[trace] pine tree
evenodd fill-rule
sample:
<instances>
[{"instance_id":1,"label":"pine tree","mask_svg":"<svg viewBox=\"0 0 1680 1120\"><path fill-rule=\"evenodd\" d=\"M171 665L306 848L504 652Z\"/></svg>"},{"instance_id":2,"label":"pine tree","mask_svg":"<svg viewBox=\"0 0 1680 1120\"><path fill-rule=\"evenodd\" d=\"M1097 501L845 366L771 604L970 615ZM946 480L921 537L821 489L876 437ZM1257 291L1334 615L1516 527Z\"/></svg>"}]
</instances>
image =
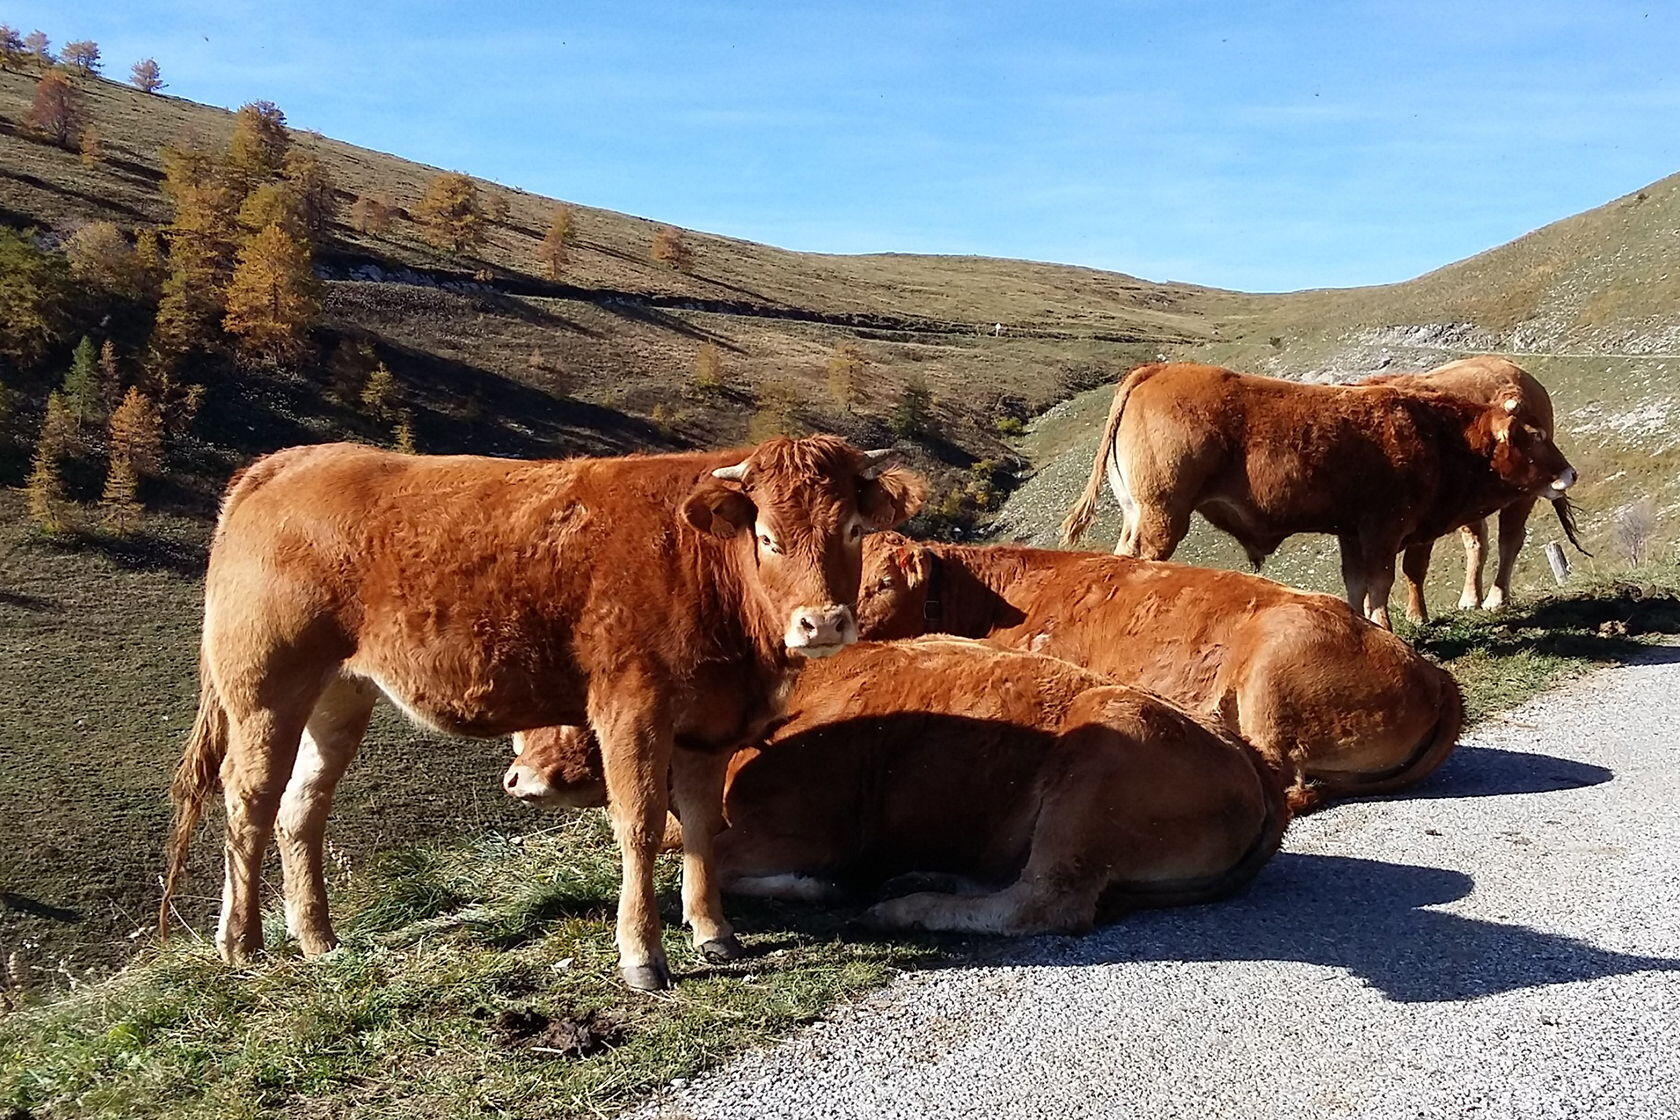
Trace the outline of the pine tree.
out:
<instances>
[{"instance_id":1,"label":"pine tree","mask_svg":"<svg viewBox=\"0 0 1680 1120\"><path fill-rule=\"evenodd\" d=\"M74 418L78 431L93 413L98 397L98 372L96 350L90 338L84 335L74 350L71 364L64 377L61 390L65 407Z\"/></svg>"},{"instance_id":2,"label":"pine tree","mask_svg":"<svg viewBox=\"0 0 1680 1120\"><path fill-rule=\"evenodd\" d=\"M141 475L155 476L161 472L164 450L162 428L158 413L150 398L137 387L130 387L121 403L111 415L108 430L108 445L114 454L122 454Z\"/></svg>"},{"instance_id":3,"label":"pine tree","mask_svg":"<svg viewBox=\"0 0 1680 1120\"><path fill-rule=\"evenodd\" d=\"M91 168L98 166L103 157L103 148L101 136L96 129L90 127L83 129L80 137L79 146L81 161L84 167Z\"/></svg>"},{"instance_id":4,"label":"pine tree","mask_svg":"<svg viewBox=\"0 0 1680 1120\"><path fill-rule=\"evenodd\" d=\"M415 213L429 240L439 247L458 253L482 243L485 235L485 218L481 208L477 186L470 177L457 173L444 172L434 177L429 183Z\"/></svg>"},{"instance_id":5,"label":"pine tree","mask_svg":"<svg viewBox=\"0 0 1680 1120\"><path fill-rule=\"evenodd\" d=\"M260 100L244 104L235 115L233 134L229 144L228 163L230 170L248 186L280 173L291 141L284 114L272 101Z\"/></svg>"},{"instance_id":6,"label":"pine tree","mask_svg":"<svg viewBox=\"0 0 1680 1120\"><path fill-rule=\"evenodd\" d=\"M69 527L69 516L60 463L69 446L75 424L58 392L49 395L46 412L31 464L31 470L26 486L27 505L30 518L43 532L54 535L61 533Z\"/></svg>"},{"instance_id":7,"label":"pine tree","mask_svg":"<svg viewBox=\"0 0 1680 1120\"><path fill-rule=\"evenodd\" d=\"M92 75L98 72L101 66L100 50L96 42L89 40L68 42L60 52L60 61L65 65L84 75Z\"/></svg>"},{"instance_id":8,"label":"pine tree","mask_svg":"<svg viewBox=\"0 0 1680 1120\"><path fill-rule=\"evenodd\" d=\"M931 418L932 394L923 379L919 375L911 378L905 385L900 400L888 420L889 429L897 436L904 438L917 437L925 433Z\"/></svg>"},{"instance_id":9,"label":"pine tree","mask_svg":"<svg viewBox=\"0 0 1680 1120\"><path fill-rule=\"evenodd\" d=\"M121 368L115 343L108 339L103 342L100 351L98 364L99 370L99 397L103 408L108 415L120 404L123 389Z\"/></svg>"},{"instance_id":10,"label":"pine tree","mask_svg":"<svg viewBox=\"0 0 1680 1120\"><path fill-rule=\"evenodd\" d=\"M277 224L269 224L239 251L237 267L227 292L224 329L238 339L240 351L249 359L277 363L297 360L307 349L308 332L320 313L320 300L307 247L299 239L289 235Z\"/></svg>"},{"instance_id":11,"label":"pine tree","mask_svg":"<svg viewBox=\"0 0 1680 1120\"><path fill-rule=\"evenodd\" d=\"M695 389L709 392L721 390L725 384L725 375L721 350L715 343L705 342L696 354L692 383Z\"/></svg>"},{"instance_id":12,"label":"pine tree","mask_svg":"<svg viewBox=\"0 0 1680 1120\"><path fill-rule=\"evenodd\" d=\"M383 362L378 362L368 375L360 397L363 408L370 417L382 421L390 418L393 411L393 401L396 390L396 381L393 374Z\"/></svg>"},{"instance_id":13,"label":"pine tree","mask_svg":"<svg viewBox=\"0 0 1680 1120\"><path fill-rule=\"evenodd\" d=\"M38 80L31 105L24 118L24 124L59 146L68 149L82 131L85 117L82 94L64 73L50 69Z\"/></svg>"},{"instance_id":14,"label":"pine tree","mask_svg":"<svg viewBox=\"0 0 1680 1120\"><path fill-rule=\"evenodd\" d=\"M689 272L693 263L692 253L682 233L674 227L666 226L656 232L650 246L650 257L656 262L680 272Z\"/></svg>"},{"instance_id":15,"label":"pine tree","mask_svg":"<svg viewBox=\"0 0 1680 1120\"><path fill-rule=\"evenodd\" d=\"M574 232L574 215L571 207L563 204L556 206L541 246L542 261L551 279L559 280L569 259L568 247Z\"/></svg>"},{"instance_id":16,"label":"pine tree","mask_svg":"<svg viewBox=\"0 0 1680 1120\"><path fill-rule=\"evenodd\" d=\"M108 469L100 505L103 526L116 536L127 536L139 526L143 512L138 492L139 480L132 460L127 454L119 452L113 443L108 463Z\"/></svg>"},{"instance_id":17,"label":"pine tree","mask_svg":"<svg viewBox=\"0 0 1680 1120\"><path fill-rule=\"evenodd\" d=\"M131 84L145 93L155 93L166 85L161 79L159 66L154 59L148 58L135 63L131 70Z\"/></svg>"}]
</instances>

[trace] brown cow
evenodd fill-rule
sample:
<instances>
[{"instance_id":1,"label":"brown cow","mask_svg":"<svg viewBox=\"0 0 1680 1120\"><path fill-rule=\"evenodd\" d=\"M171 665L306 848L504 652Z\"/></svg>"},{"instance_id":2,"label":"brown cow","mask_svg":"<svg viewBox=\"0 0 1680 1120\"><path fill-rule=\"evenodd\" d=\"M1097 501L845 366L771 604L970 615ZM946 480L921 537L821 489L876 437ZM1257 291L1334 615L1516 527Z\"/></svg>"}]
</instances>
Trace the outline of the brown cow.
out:
<instances>
[{"instance_id":1,"label":"brown cow","mask_svg":"<svg viewBox=\"0 0 1680 1120\"><path fill-rule=\"evenodd\" d=\"M1250 880L1278 845L1289 816L1278 775L1245 744L1212 732L1175 705L1058 660L946 637L896 643L864 643L802 673L789 701L788 718L766 741L735 754L724 800L728 828L716 841L720 871L730 892L809 899L831 897L907 875L950 876L967 882L955 892L923 891L879 902L865 918L879 927L1017 934L1081 930L1124 909L1199 902L1227 894ZM589 746L583 729L553 728L528 733L506 784L512 794L537 803L554 803L552 788L575 776Z\"/></svg>"},{"instance_id":2,"label":"brown cow","mask_svg":"<svg viewBox=\"0 0 1680 1120\"><path fill-rule=\"evenodd\" d=\"M858 611L860 631L867 639L891 639L938 630L1059 657L1130 685L1150 689L1238 733L1293 778L1291 805L1299 813L1332 798L1389 792L1414 783L1431 773L1453 750L1463 718L1457 682L1398 638L1371 624L1332 596L1299 591L1253 575L1117 556L1018 547L919 543L889 532L868 541Z\"/></svg>"},{"instance_id":3,"label":"brown cow","mask_svg":"<svg viewBox=\"0 0 1680 1120\"><path fill-rule=\"evenodd\" d=\"M1489 406L1513 395L1522 404L1514 419L1555 438L1555 416L1549 394L1539 381L1513 362L1496 356L1483 355L1450 362L1423 373L1381 375L1365 379L1361 384L1384 384L1399 388L1417 386L1458 395ZM1482 584L1488 534L1486 517L1458 528L1466 555L1465 584L1459 603L1460 609L1498 609L1509 600L1511 575L1526 535L1526 523L1539 496L1524 495L1498 511L1498 554L1494 584L1484 598ZM1407 595L1407 615L1415 623L1427 622L1428 613L1423 590L1434 541L1427 541L1407 546L1400 566ZM1576 543L1576 530L1566 498L1560 495L1552 505L1571 543Z\"/></svg>"},{"instance_id":4,"label":"brown cow","mask_svg":"<svg viewBox=\"0 0 1680 1120\"><path fill-rule=\"evenodd\" d=\"M1127 524L1115 551L1148 559L1167 560L1188 530L1192 511L1238 540L1256 567L1290 535L1309 531L1337 535L1349 604L1386 628L1396 554L1407 545L1428 541L1531 495L1566 492L1576 473L1546 434L1514 419L1522 401L1506 395L1490 407L1452 394L1384 386L1307 385L1186 362L1140 366L1117 389L1086 489L1064 519L1064 538L1071 543L1090 525L1105 475L1124 510Z\"/></svg>"},{"instance_id":5,"label":"brown cow","mask_svg":"<svg viewBox=\"0 0 1680 1120\"><path fill-rule=\"evenodd\" d=\"M203 800L220 774L227 805L227 874L217 942L225 958L238 961L263 948L258 895L262 858L278 819L288 927L311 957L334 948L321 867L323 833L333 790L362 736L374 701L381 691L417 721L456 735L491 736L558 723L589 724L602 744L624 870L618 921L620 968L633 988L663 988L670 978L660 943L651 862L667 809L667 773L674 734L697 746L731 747L775 715L795 665L853 642L862 535L909 517L921 498L918 480L889 466L891 451L861 453L835 437L814 437L719 453L529 462L473 457L414 457L347 444L292 448L257 461L231 483L213 541L207 577L199 714L173 789L177 810L161 924ZM710 957L739 951L718 905L707 829L697 828L685 854L685 891L696 894L694 944ZM721 812L719 787L681 808L701 823Z\"/></svg>"}]
</instances>

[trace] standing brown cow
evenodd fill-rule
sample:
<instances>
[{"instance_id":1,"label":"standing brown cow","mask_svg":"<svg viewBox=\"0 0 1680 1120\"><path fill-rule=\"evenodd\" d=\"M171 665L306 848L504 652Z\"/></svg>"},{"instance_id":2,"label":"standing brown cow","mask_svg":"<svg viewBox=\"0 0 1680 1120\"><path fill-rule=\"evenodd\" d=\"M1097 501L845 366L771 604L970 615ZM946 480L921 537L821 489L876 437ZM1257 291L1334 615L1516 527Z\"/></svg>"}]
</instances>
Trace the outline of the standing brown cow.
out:
<instances>
[{"instance_id":1,"label":"standing brown cow","mask_svg":"<svg viewBox=\"0 0 1680 1120\"><path fill-rule=\"evenodd\" d=\"M889 467L891 451L861 452L830 436L720 453L530 462L474 457L414 457L347 444L295 448L260 459L232 481L216 530L207 574L199 714L173 789L177 811L161 925L201 806L220 773L227 807L226 878L217 945L229 961L262 950L258 887L263 855L278 822L289 929L311 957L334 948L321 865L323 834L334 787L361 740L375 697L382 692L418 722L455 734L487 737L557 723L589 724L600 740L624 867L617 936L622 973L633 988L668 985L653 889L651 858L664 826L672 737L711 748L731 746L774 715L799 658L827 655L856 639L854 606L865 531L892 526L914 512L922 490L916 478ZM711 874L711 831L700 826L685 850L684 876L697 949L716 958L738 952ZM712 790L690 786L684 816L703 823L720 814L720 769Z\"/></svg>"},{"instance_id":2,"label":"standing brown cow","mask_svg":"<svg viewBox=\"0 0 1680 1120\"><path fill-rule=\"evenodd\" d=\"M1331 596L1294 590L1258 576L1127 557L1008 546L972 546L919 542L888 532L866 542L864 576L858 604L859 631L867 639L894 639L938 631L988 640L998 646L1048 654L1164 696L1239 734L1291 779L1291 808L1302 813L1329 799L1391 792L1423 780L1453 751L1462 722L1462 700L1454 678L1391 633L1376 627Z\"/></svg>"},{"instance_id":3,"label":"standing brown cow","mask_svg":"<svg viewBox=\"0 0 1680 1120\"><path fill-rule=\"evenodd\" d=\"M1115 551L1148 559L1167 560L1188 530L1192 511L1238 540L1256 567L1291 534L1310 532L1337 535L1349 604L1386 628L1396 554L1407 545L1428 541L1530 495L1564 494L1576 473L1546 433L1515 419L1523 403L1513 394L1489 406L1452 394L1389 387L1307 385L1188 362L1140 366L1119 384L1086 489L1063 521L1064 540L1075 541L1091 523L1105 474L1125 513L1126 527Z\"/></svg>"},{"instance_id":4,"label":"standing brown cow","mask_svg":"<svg viewBox=\"0 0 1680 1120\"><path fill-rule=\"evenodd\" d=\"M1489 406L1513 396L1522 403L1513 420L1529 425L1555 439L1555 415L1548 392L1532 375L1507 359L1485 355L1450 362L1423 373L1381 375L1363 380L1361 384L1384 384L1403 389L1415 386L1461 396ZM1525 539L1527 521L1539 495L1524 495L1498 511L1498 555L1493 587L1483 596L1483 573L1488 536L1486 517L1459 527L1466 558L1465 582L1459 603L1460 609L1497 609L1507 603L1515 563ZM1422 623L1429 618L1423 590L1434 542L1424 541L1407 546L1400 566L1407 595L1407 615L1413 622ZM1552 505L1571 543L1576 543L1576 530L1566 499L1560 496Z\"/></svg>"},{"instance_id":5,"label":"standing brown cow","mask_svg":"<svg viewBox=\"0 0 1680 1120\"><path fill-rule=\"evenodd\" d=\"M880 927L1015 934L1081 930L1127 909L1198 902L1228 894L1248 881L1277 848L1289 816L1279 777L1244 743L1218 735L1163 699L1055 659L944 637L864 645L804 671L788 702L788 718L764 741L734 755L725 796L727 829L716 842L720 873L734 893L813 899L872 888L903 874L957 877L956 889L923 890L876 904L865 919ZM521 735L523 749L504 783L512 795L539 804L576 804L606 790L576 788L575 778L588 769L589 736L580 728L548 728ZM684 818L684 843L698 825Z\"/></svg>"}]
</instances>

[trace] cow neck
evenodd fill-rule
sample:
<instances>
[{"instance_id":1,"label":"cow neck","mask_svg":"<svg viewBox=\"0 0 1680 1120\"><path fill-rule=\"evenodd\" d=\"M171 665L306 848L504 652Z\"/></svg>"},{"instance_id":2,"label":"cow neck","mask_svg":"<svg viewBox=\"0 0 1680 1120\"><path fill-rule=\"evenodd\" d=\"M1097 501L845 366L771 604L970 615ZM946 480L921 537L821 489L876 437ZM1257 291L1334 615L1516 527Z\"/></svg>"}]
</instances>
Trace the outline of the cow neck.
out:
<instances>
[{"instance_id":1,"label":"cow neck","mask_svg":"<svg viewBox=\"0 0 1680 1120\"><path fill-rule=\"evenodd\" d=\"M781 620L772 619L758 597L749 593L744 573L740 572L741 556L731 543L701 537L692 576L695 585L690 591L708 606L701 621L709 660L735 663L756 675L761 687L770 691L797 666L793 657L786 652Z\"/></svg>"},{"instance_id":2,"label":"cow neck","mask_svg":"<svg viewBox=\"0 0 1680 1120\"><path fill-rule=\"evenodd\" d=\"M1008 602L1003 592L1013 581L1010 573L991 561L996 558L986 555L998 550L958 545L928 545L927 549L928 571L928 597L923 612L925 630L975 638L985 638L998 625L1001 606Z\"/></svg>"}]
</instances>

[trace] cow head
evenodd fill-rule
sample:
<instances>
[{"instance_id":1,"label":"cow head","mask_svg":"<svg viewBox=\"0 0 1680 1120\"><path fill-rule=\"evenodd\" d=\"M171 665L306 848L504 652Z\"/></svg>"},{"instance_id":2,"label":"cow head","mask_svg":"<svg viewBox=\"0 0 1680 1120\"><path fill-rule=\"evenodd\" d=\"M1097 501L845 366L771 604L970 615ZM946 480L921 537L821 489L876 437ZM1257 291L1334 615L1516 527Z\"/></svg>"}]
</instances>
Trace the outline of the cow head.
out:
<instances>
[{"instance_id":1,"label":"cow head","mask_svg":"<svg viewBox=\"0 0 1680 1120\"><path fill-rule=\"evenodd\" d=\"M545 728L516 734L513 739L515 759L504 775L503 786L508 795L528 804L549 808L573 808L600 807L608 803L600 750L594 737L585 727L562 726Z\"/></svg>"},{"instance_id":2,"label":"cow head","mask_svg":"<svg viewBox=\"0 0 1680 1120\"><path fill-rule=\"evenodd\" d=\"M890 449L864 452L831 435L802 439L776 438L758 446L742 461L712 471L683 502L682 516L690 526L736 547L744 590L787 651L806 657L828 656L858 638L854 613L862 565L862 538L867 531L890 528L914 515L925 489L918 477L894 465L898 453Z\"/></svg>"},{"instance_id":3,"label":"cow head","mask_svg":"<svg viewBox=\"0 0 1680 1120\"><path fill-rule=\"evenodd\" d=\"M1490 442L1490 462L1493 469L1508 486L1522 493L1555 499L1561 497L1577 479L1577 473L1549 435L1532 421L1532 417L1519 394L1510 391L1497 398L1484 417Z\"/></svg>"},{"instance_id":4,"label":"cow head","mask_svg":"<svg viewBox=\"0 0 1680 1120\"><path fill-rule=\"evenodd\" d=\"M928 598L930 554L926 548L896 533L883 533L866 543L863 573L858 600L857 620L860 633L869 640L894 640L922 635L929 629L924 610Z\"/></svg>"}]
</instances>

